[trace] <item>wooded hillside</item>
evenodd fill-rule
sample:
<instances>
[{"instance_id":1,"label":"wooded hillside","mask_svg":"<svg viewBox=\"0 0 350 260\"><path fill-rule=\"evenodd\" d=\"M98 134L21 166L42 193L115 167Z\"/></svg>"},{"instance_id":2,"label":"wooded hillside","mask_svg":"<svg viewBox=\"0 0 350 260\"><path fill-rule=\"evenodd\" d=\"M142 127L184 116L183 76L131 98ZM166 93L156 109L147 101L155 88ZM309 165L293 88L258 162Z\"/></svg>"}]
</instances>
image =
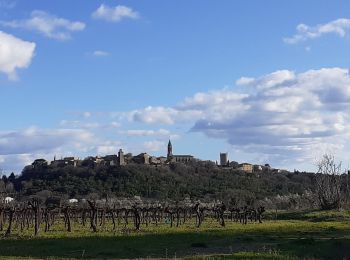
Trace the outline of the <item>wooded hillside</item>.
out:
<instances>
[{"instance_id":1,"label":"wooded hillside","mask_svg":"<svg viewBox=\"0 0 350 260\"><path fill-rule=\"evenodd\" d=\"M223 169L210 162L194 162L190 164L173 163L169 165L157 167L153 166L136 164L121 166L75 167L71 166L61 167L54 167L48 166L37 168L29 166L25 167L20 176L3 177L0 184L0 189L7 189L7 192L14 191L19 192L23 197L47 190L57 194L64 194L69 197L85 197L92 194L96 196L137 196L160 199L182 199L186 197L208 199L222 199L230 197L238 198L246 203L251 200L262 199L279 195L302 194L306 191L315 191L315 175L311 173L275 173L269 172L247 173L232 169Z\"/></svg>"}]
</instances>

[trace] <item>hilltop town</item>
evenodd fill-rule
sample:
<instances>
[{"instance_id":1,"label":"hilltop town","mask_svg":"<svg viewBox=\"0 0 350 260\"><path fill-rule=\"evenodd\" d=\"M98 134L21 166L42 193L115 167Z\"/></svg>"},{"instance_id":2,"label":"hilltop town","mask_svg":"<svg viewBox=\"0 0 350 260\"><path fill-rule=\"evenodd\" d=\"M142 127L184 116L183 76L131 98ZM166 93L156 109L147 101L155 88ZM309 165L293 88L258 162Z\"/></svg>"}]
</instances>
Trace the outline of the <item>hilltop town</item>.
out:
<instances>
[{"instance_id":1,"label":"hilltop town","mask_svg":"<svg viewBox=\"0 0 350 260\"><path fill-rule=\"evenodd\" d=\"M134 156L130 153L126 153L120 148L117 154L102 156L91 156L81 159L78 157L66 157L58 159L55 156L53 161L49 162L44 159L37 159L30 165L34 168L45 166L57 167L74 166L72 167L84 166L95 167L100 165L111 166L123 166L131 164L137 164L157 166L168 165L171 163L178 163L187 164L193 162L200 161L200 159L195 158L193 155L173 154L173 147L170 139L167 146L167 156L153 156L145 152ZM236 169L248 173L267 171L280 172L285 170L271 168L269 164L262 165L246 163L239 163L235 161L230 161L228 158L228 153L220 153L220 161L213 162L218 167L225 169Z\"/></svg>"}]
</instances>

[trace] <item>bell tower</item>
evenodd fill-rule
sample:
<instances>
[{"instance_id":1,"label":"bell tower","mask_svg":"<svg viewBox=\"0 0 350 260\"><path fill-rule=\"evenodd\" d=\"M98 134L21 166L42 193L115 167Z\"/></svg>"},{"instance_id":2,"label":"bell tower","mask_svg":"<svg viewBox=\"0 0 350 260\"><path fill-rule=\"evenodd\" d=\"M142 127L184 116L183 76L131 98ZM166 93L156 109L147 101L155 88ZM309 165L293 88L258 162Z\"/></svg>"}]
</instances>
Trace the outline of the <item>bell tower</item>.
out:
<instances>
[{"instance_id":1,"label":"bell tower","mask_svg":"<svg viewBox=\"0 0 350 260\"><path fill-rule=\"evenodd\" d=\"M168 147L167 158L169 159L173 156L172 151L172 145L170 139L168 143Z\"/></svg>"}]
</instances>

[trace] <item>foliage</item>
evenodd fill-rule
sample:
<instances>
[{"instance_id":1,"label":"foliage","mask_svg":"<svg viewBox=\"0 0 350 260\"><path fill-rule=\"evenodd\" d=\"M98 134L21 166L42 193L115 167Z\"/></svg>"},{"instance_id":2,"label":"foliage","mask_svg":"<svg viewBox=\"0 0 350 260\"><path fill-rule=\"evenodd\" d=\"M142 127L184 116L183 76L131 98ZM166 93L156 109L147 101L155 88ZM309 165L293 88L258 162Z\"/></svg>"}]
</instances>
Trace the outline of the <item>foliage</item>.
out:
<instances>
[{"instance_id":1,"label":"foliage","mask_svg":"<svg viewBox=\"0 0 350 260\"><path fill-rule=\"evenodd\" d=\"M35 168L29 166L24 168L21 175L6 183L12 182L15 189L23 196L34 195L44 188L56 194L66 194L70 197L85 197L91 193L97 194L101 197L110 196L126 197L135 195L147 198L179 200L187 197L211 200L216 198L226 202L229 198L235 198L236 205L240 206L253 204L258 200L279 195L297 194L301 195L307 190L314 191L314 173L285 173L270 172L247 173L231 168L221 168L209 162L194 162L189 164L175 163L158 167L149 165L133 164L122 166L99 166L95 167L83 166L75 167L71 166L59 167L50 166Z\"/></svg>"},{"instance_id":2,"label":"foliage","mask_svg":"<svg viewBox=\"0 0 350 260\"><path fill-rule=\"evenodd\" d=\"M336 209L340 207L341 197L341 176L342 172L341 167L341 163L336 163L333 155L325 154L322 158L317 164L318 169L318 173L316 179L317 189L316 189L318 197L319 202L321 209L329 210L330 209Z\"/></svg>"}]
</instances>

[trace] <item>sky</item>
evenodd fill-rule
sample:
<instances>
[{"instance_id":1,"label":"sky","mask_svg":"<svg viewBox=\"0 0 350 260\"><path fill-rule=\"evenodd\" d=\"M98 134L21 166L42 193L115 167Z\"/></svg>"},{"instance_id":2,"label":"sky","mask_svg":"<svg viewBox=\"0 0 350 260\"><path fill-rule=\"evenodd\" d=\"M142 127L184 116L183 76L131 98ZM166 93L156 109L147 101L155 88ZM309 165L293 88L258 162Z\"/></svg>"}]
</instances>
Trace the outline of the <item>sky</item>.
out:
<instances>
[{"instance_id":1,"label":"sky","mask_svg":"<svg viewBox=\"0 0 350 260\"><path fill-rule=\"evenodd\" d=\"M150 1L84 0L0 0L0 168L4 174L18 173L36 158L54 159L73 155L82 158L92 155L116 154L119 149L136 154L143 152L158 156L166 154L167 142L171 138L174 154L190 154L204 160L219 160L219 152L228 152L229 160L257 164L268 163L275 168L315 171L315 162L325 153L332 153L349 168L350 78L350 24L350 1L328 1L226 0L216 1L202 0Z\"/></svg>"}]
</instances>

